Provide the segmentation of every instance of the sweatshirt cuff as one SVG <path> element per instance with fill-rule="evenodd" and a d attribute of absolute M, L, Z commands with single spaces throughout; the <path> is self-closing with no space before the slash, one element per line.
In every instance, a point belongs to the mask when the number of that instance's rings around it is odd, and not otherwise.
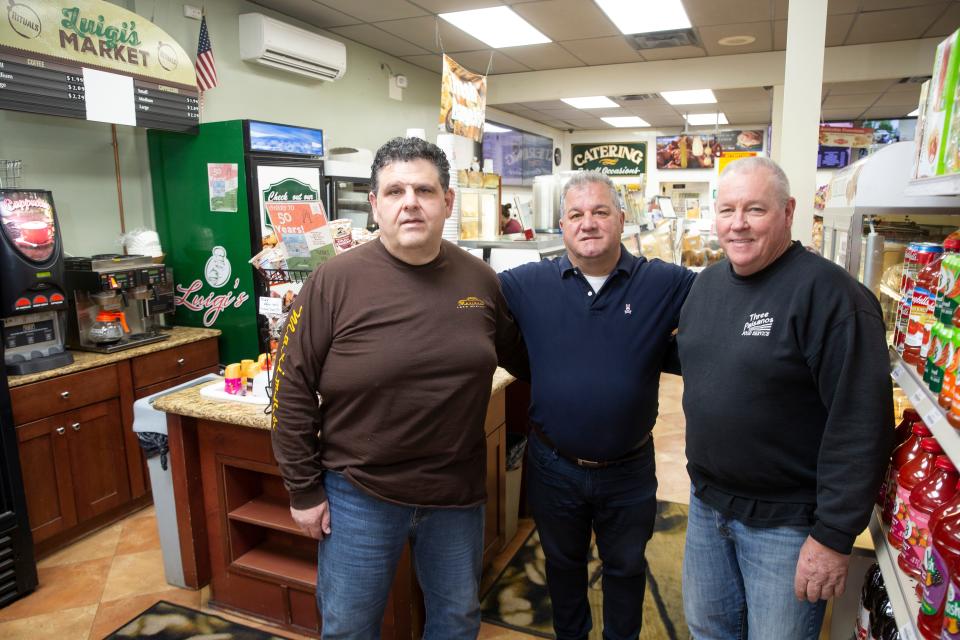
<path fill-rule="evenodd" d="M 299 510 L 315 507 L 328 499 L 322 482 L 316 485 L 290 493 L 290 506 Z"/>
<path fill-rule="evenodd" d="M 851 554 L 853 543 L 856 537 L 836 529 L 831 528 L 820 521 L 816 521 L 811 531 L 810 535 L 813 539 L 827 547 L 839 553 L 846 555 Z"/>

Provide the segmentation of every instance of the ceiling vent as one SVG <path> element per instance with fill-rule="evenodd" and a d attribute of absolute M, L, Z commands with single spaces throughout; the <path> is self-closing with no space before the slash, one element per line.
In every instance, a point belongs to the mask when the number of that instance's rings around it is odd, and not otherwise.
<path fill-rule="evenodd" d="M 898 84 L 921 84 L 926 81 L 931 79 L 933 76 L 912 76 L 908 77 L 904 77 L 898 80 Z"/>
<path fill-rule="evenodd" d="M 626 35 L 625 37 L 628 43 L 635 49 L 639 51 L 662 48 L 667 48 L 681 46 L 700 46 L 699 41 L 692 28 L 672 30 Z"/>
<path fill-rule="evenodd" d="M 617 100 L 629 102 L 650 100 L 658 97 L 658 94 L 650 93 L 644 94 L 631 94 L 627 95 L 617 96 L 616 99 Z"/>

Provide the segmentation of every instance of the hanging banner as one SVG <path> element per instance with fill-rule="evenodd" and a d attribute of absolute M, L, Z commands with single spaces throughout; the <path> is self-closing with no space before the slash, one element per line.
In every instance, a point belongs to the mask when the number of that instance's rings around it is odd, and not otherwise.
<path fill-rule="evenodd" d="M 763 130 L 726 130 L 720 131 L 717 135 L 717 139 L 724 153 L 731 151 L 754 151 L 759 152 L 763 150 Z"/>
<path fill-rule="evenodd" d="M 743 158 L 756 157 L 759 153 L 748 151 L 727 151 L 725 149 L 717 161 L 718 173 L 722 173 L 726 166 L 735 161 Z"/>
<path fill-rule="evenodd" d="M 819 143 L 821 146 L 834 147 L 842 147 L 865 148 L 873 144 L 874 138 L 874 130 L 869 128 L 831 127 L 821 126 L 819 130 Z"/>
<path fill-rule="evenodd" d="M 645 142 L 624 142 L 618 143 L 573 144 L 571 148 L 572 169 L 577 170 L 596 171 L 609 176 L 639 176 L 644 174 L 646 170 L 646 150 L 647 146 Z"/>
<path fill-rule="evenodd" d="M 447 55 L 443 55 L 443 67 L 441 93 L 441 106 L 439 122 L 446 132 L 469 138 L 477 142 L 482 140 L 487 88 L 485 76 L 470 72 Z"/>
<path fill-rule="evenodd" d="M 722 149 L 716 135 L 686 134 L 672 136 L 657 136 L 656 141 L 656 165 L 658 169 L 694 169 L 713 168 L 717 157 L 721 155 Z"/>

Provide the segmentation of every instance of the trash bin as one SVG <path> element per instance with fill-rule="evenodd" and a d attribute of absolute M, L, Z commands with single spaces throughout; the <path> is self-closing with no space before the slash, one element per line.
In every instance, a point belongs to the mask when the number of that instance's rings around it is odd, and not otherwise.
<path fill-rule="evenodd" d="M 507 446 L 505 492 L 505 508 L 506 512 L 505 523 L 505 541 L 510 542 L 517 533 L 523 461 L 526 442 L 526 436 L 516 433 L 507 433 Z"/>
<path fill-rule="evenodd" d="M 186 589 L 179 539 L 173 489 L 172 475 L 168 461 L 167 431 L 166 414 L 154 409 L 151 404 L 152 400 L 164 395 L 211 380 L 219 379 L 215 374 L 207 374 L 201 377 L 177 386 L 141 399 L 134 403 L 134 417 L 133 430 L 137 435 L 147 461 L 163 560 L 165 577 L 168 584 Z"/>

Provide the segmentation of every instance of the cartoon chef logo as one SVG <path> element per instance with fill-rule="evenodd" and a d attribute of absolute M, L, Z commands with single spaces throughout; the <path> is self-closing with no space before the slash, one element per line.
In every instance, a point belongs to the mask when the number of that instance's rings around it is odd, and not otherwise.
<path fill-rule="evenodd" d="M 204 273 L 206 279 L 209 285 L 215 288 L 221 287 L 229 281 L 231 273 L 231 264 L 227 257 L 225 248 L 221 246 L 215 246 L 212 250 L 212 254 L 205 264 Z"/>

